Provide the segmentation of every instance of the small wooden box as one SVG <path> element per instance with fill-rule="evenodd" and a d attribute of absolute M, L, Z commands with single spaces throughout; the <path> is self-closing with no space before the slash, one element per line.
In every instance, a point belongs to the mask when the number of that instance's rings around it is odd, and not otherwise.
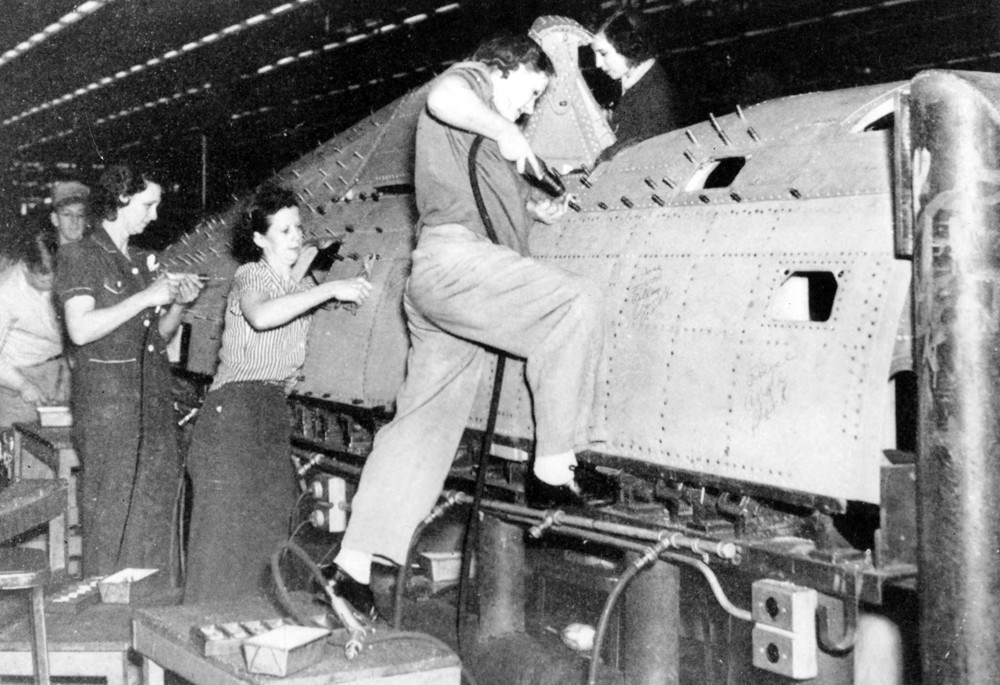
<path fill-rule="evenodd" d="M 66 427 L 73 425 L 73 418 L 68 406 L 38 406 L 37 410 L 40 425 L 48 427 Z"/>
<path fill-rule="evenodd" d="M 98 582 L 98 586 L 102 602 L 112 604 L 128 604 L 135 598 L 145 595 L 149 588 L 148 578 L 159 571 L 156 569 L 147 569 L 127 568 L 106 577 Z"/>
<path fill-rule="evenodd" d="M 204 656 L 210 657 L 239 652 L 244 641 L 253 637 L 275 629 L 288 622 L 284 619 L 279 618 L 265 620 L 234 622 L 196 626 L 191 629 L 191 638 L 194 645 Z"/>
<path fill-rule="evenodd" d="M 298 671 L 323 659 L 326 648 L 324 638 L 331 633 L 327 629 L 290 625 L 284 625 L 261 635 L 245 640 L 242 645 L 248 672 L 283 677 Z"/>
<path fill-rule="evenodd" d="M 458 581 L 461 571 L 461 552 L 423 552 L 420 556 L 420 565 L 426 576 L 434 583 L 454 582 Z"/>

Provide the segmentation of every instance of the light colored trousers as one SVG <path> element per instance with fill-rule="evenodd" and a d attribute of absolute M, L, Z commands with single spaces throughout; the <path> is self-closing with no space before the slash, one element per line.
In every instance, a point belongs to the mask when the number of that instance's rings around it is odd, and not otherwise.
<path fill-rule="evenodd" d="M 414 529 L 434 506 L 450 468 L 470 414 L 487 356 L 484 345 L 526 359 L 526 378 L 533 397 L 537 455 L 555 454 L 587 446 L 601 365 L 604 334 L 600 290 L 587 279 L 497 245 L 457 224 L 424 228 L 413 256 L 413 267 L 403 296 L 410 337 L 407 374 L 397 397 L 395 418 L 378 432 L 363 472 L 341 548 L 371 553 L 403 564 Z"/>

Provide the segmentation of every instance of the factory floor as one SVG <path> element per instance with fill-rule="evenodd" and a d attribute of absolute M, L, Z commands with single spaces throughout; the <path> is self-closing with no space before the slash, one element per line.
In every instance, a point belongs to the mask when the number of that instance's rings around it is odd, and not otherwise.
<path fill-rule="evenodd" d="M 540 647 L 524 635 L 510 641 L 495 640 L 489 649 L 475 648 L 464 650 L 472 655 L 464 661 L 472 670 L 479 685 L 507 685 L 516 681 L 511 669 L 524 669 L 526 662 L 535 662 L 537 671 L 545 670 L 551 672 L 546 676 L 523 682 L 544 683 L 583 683 L 584 669 L 581 662 L 568 662 L 553 671 L 553 667 L 566 652 L 554 637 L 551 645 Z M 415 590 L 405 601 L 403 628 L 429 634 L 443 641 L 457 652 L 455 589 L 435 589 L 418 576 L 410 586 Z M 130 617 L 127 607 L 121 606 L 122 611 L 110 612 L 107 605 L 96 604 L 75 614 L 47 613 L 47 623 L 50 645 L 68 640 L 67 634 L 86 632 L 104 634 L 98 639 L 121 640 L 127 645 L 130 639 Z M 28 626 L 27 595 L 23 593 L 5 593 L 0 596 L 0 625 L 24 634 L 17 639 L 25 640 Z M 376 572 L 373 584 L 378 592 L 380 604 L 391 617 L 392 585 L 394 577 Z M 56 675 L 52 682 L 85 685 L 104 683 L 103 679 L 91 677 L 71 677 Z M 140 659 L 132 653 L 127 685 L 142 684 Z M 0 673 L 2 683 L 32 683 L 33 678 L 25 676 L 11 676 Z M 167 671 L 165 685 L 188 685 L 188 681 Z M 103 630 L 94 630 L 94 615 L 108 622 Z M 2 648 L 4 633 L 0 632 L 0 652 Z"/>

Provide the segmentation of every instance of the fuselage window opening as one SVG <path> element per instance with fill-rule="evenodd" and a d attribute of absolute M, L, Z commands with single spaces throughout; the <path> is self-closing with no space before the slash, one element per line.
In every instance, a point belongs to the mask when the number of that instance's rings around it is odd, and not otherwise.
<path fill-rule="evenodd" d="M 786 271 L 784 280 L 780 284 L 769 308 L 771 318 L 784 321 L 825 322 L 829 320 L 832 314 L 838 288 L 837 276 L 831 271 Z"/>
<path fill-rule="evenodd" d="M 853 133 L 860 133 L 886 131 L 890 131 L 894 129 L 895 123 L 895 100 L 888 98 L 860 116 L 850 124 L 850 131 Z"/>
<path fill-rule="evenodd" d="M 697 170 L 686 185 L 685 190 L 689 192 L 710 189 L 728 188 L 732 185 L 746 164 L 747 158 L 742 156 L 735 156 L 715 159 L 710 161 Z"/>
<path fill-rule="evenodd" d="M 890 130 L 894 129 L 894 113 L 889 113 L 875 120 L 868 124 L 863 128 L 863 132 L 870 132 Z"/>

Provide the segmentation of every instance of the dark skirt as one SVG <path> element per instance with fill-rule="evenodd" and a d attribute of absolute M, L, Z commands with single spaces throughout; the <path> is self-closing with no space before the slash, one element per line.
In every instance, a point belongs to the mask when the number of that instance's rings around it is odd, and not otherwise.
<path fill-rule="evenodd" d="M 208 393 L 195 426 L 188 458 L 188 468 L 193 486 L 193 498 L 184 603 L 188 604 L 241 598 L 251 594 L 261 594 L 268 586 L 270 556 L 279 544 L 288 538 L 289 515 L 296 500 L 295 475 L 290 460 L 290 424 L 286 397 L 281 386 L 260 382 L 240 382 L 227 384 Z"/>

